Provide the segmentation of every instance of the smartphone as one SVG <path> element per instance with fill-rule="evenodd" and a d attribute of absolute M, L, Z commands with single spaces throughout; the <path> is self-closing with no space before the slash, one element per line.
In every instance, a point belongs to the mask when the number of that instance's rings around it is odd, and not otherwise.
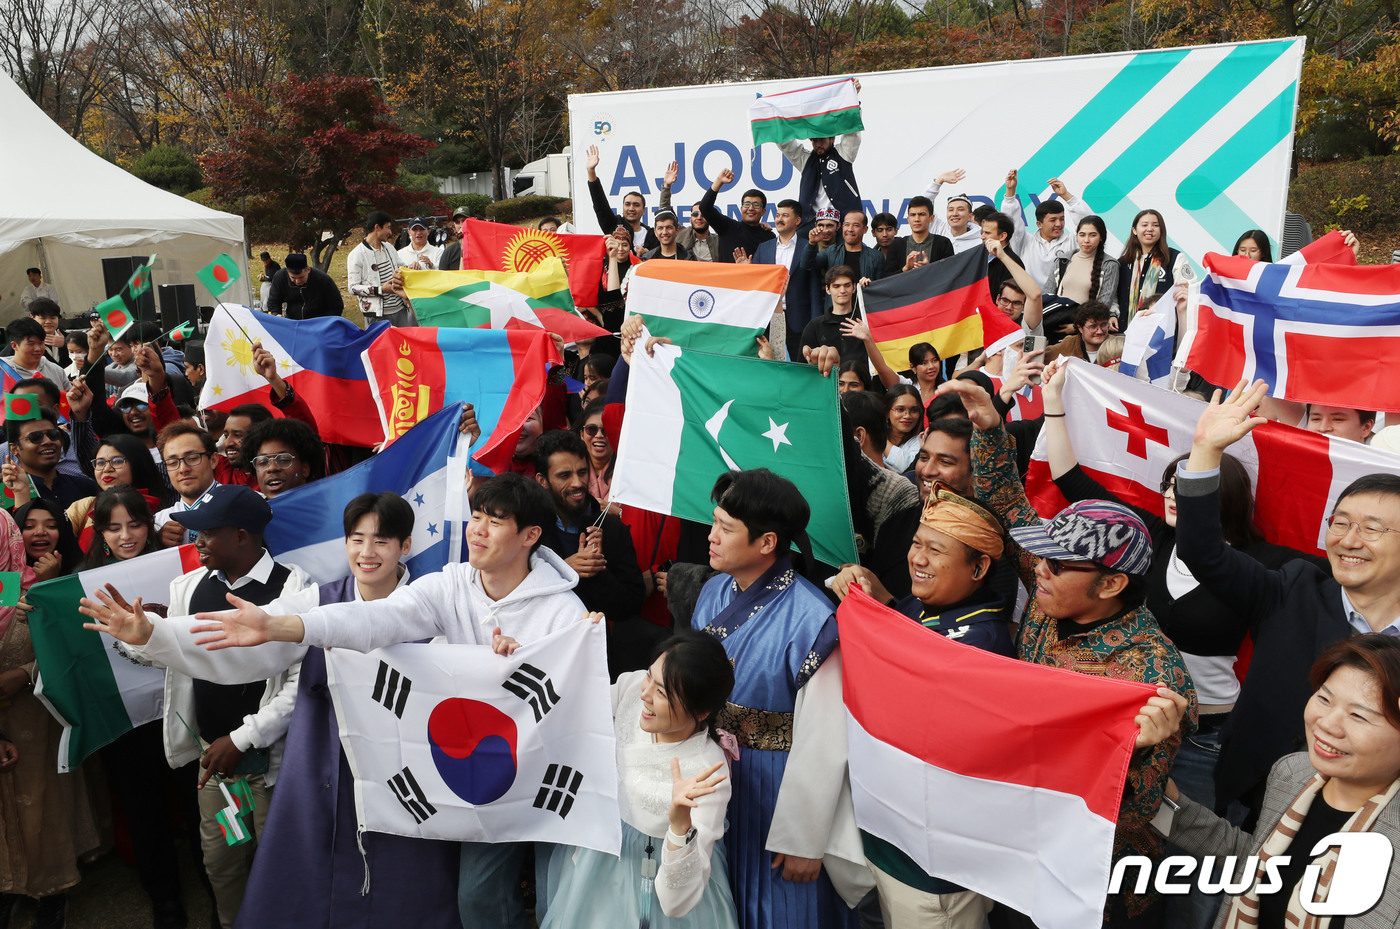
<path fill-rule="evenodd" d="M 1023 356 L 1030 354 L 1031 352 L 1044 350 L 1048 342 L 1047 337 L 1043 336 L 1028 335 L 1025 336 L 1022 344 L 1021 351 Z M 1030 376 L 1029 383 L 1033 385 L 1040 385 L 1042 382 L 1042 376 L 1038 374 Z"/>

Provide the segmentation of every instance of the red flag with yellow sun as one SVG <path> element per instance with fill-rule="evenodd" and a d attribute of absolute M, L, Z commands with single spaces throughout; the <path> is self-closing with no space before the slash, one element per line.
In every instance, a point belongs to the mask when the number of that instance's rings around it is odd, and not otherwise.
<path fill-rule="evenodd" d="M 529 272 L 548 257 L 559 257 L 565 262 L 572 297 L 576 307 L 597 307 L 598 291 L 606 258 L 605 247 L 606 235 L 560 234 L 506 224 L 467 219 L 464 224 L 463 269 L 515 272 Z"/>

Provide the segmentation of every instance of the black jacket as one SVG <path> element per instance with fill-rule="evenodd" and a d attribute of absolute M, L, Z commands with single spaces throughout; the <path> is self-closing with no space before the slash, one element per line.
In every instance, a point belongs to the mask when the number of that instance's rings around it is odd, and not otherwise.
<path fill-rule="evenodd" d="M 734 248 L 742 248 L 751 259 L 760 243 L 776 238 L 775 233 L 760 226 L 752 226 L 724 215 L 715 205 L 717 194 L 712 188 L 706 190 L 699 204 L 701 212 L 713 231 L 719 235 L 718 252 L 718 261 L 732 263 Z"/>
<path fill-rule="evenodd" d="M 602 552 L 607 563 L 605 569 L 593 577 L 579 579 L 575 592 L 589 611 L 603 612 L 611 623 L 639 617 L 645 594 L 645 588 L 629 530 L 616 516 L 608 515 L 602 522 Z M 579 548 L 579 533 L 567 533 L 552 523 L 543 527 L 542 543 L 564 559 L 576 554 Z M 584 525 L 591 525 L 598 516 L 597 503 L 592 503 L 584 519 Z"/>
<path fill-rule="evenodd" d="M 887 277 L 903 271 L 909 254 L 911 241 L 909 236 L 898 236 L 891 242 L 887 253 L 884 273 Z M 953 256 L 955 252 L 948 238 L 938 234 L 930 233 L 930 263 Z"/>
<path fill-rule="evenodd" d="M 607 201 L 600 179 L 587 182 L 596 218 L 603 235 L 611 236 L 618 226 L 627 224 L 619 214 L 615 212 Z M 651 228 L 643 224 L 642 227 L 646 232 L 643 249 L 652 249 L 660 244 Z"/>
<path fill-rule="evenodd" d="M 272 279 L 266 310 L 273 315 L 284 315 L 290 319 L 304 319 L 343 315 L 344 303 L 340 288 L 328 274 L 316 268 L 309 268 L 306 285 L 298 286 L 291 281 L 289 272 L 284 268 L 276 272 Z"/>

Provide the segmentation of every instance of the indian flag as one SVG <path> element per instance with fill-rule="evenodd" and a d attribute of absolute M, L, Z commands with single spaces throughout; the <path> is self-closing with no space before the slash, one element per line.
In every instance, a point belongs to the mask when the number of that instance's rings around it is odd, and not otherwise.
<path fill-rule="evenodd" d="M 757 356 L 759 350 L 755 339 L 766 330 L 787 286 L 788 269 L 783 265 L 737 264 L 652 259 L 631 268 L 627 285 L 627 305 L 629 312 L 642 316 L 651 334 L 670 338 L 677 346 L 725 354 Z"/>
<path fill-rule="evenodd" d="M 909 366 L 908 351 L 913 345 L 923 342 L 931 343 L 942 358 L 952 358 L 964 352 L 982 348 L 984 343 L 983 323 L 977 308 L 992 304 L 987 283 L 987 252 L 977 247 L 911 271 L 907 271 L 872 283 L 860 289 L 861 305 L 872 338 L 887 362 L 897 371 Z"/>
<path fill-rule="evenodd" d="M 422 326 L 434 328 L 511 328 L 526 324 L 558 333 L 567 342 L 607 335 L 607 330 L 588 322 L 576 311 L 564 263 L 557 257 L 547 257 L 529 271 L 513 272 L 474 270 L 442 271 L 404 271 L 405 291 Z"/>
<path fill-rule="evenodd" d="M 683 350 L 675 345 L 657 345 L 652 356 L 640 350 L 633 354 L 626 401 L 626 412 L 611 489 L 612 501 L 706 523 L 712 522 L 713 504 L 709 497 L 717 478 L 727 470 L 767 468 L 795 483 L 812 508 L 808 531 L 816 558 L 830 565 L 853 563 L 857 558 L 847 492 L 835 379 L 823 376 L 812 366 Z"/>
<path fill-rule="evenodd" d="M 1080 674 L 996 655 L 937 635 L 854 588 L 837 610 L 847 722 L 850 788 L 857 823 L 863 832 L 893 847 L 920 870 L 980 893 L 1030 916 L 1042 929 L 1073 929 L 1100 925 L 1111 875 L 1114 835 L 1136 733 L 1135 714 L 1156 691 L 1152 685 Z M 997 694 L 996 701 L 970 699 L 969 694 Z M 956 711 L 929 713 L 931 707 L 957 707 Z"/>
<path fill-rule="evenodd" d="M 28 621 L 40 673 L 35 692 L 63 726 L 57 761 L 60 774 L 79 766 L 85 758 L 133 728 L 163 717 L 164 671 L 134 663 L 118 650 L 115 638 L 82 628 L 86 618 L 79 611 L 79 600 L 110 583 L 131 603 L 139 596 L 148 612 L 164 615 L 172 580 L 200 566 L 193 545 L 186 545 L 33 585 L 26 597 L 35 608 Z"/>
<path fill-rule="evenodd" d="M 812 86 L 759 96 L 749 108 L 752 134 L 755 146 L 768 142 L 779 143 L 796 139 L 825 138 L 862 130 L 863 126 L 860 104 L 853 79 L 846 78 Z"/>

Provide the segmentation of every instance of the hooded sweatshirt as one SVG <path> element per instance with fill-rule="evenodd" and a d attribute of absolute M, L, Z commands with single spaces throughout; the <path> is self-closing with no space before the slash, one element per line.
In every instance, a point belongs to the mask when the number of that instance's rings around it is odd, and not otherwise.
<path fill-rule="evenodd" d="M 383 600 L 328 604 L 301 614 L 305 629 L 303 645 L 346 648 L 363 652 L 393 644 L 444 636 L 452 644 L 489 645 L 495 628 L 526 645 L 581 619 L 586 608 L 573 591 L 579 577 L 563 559 L 543 546 L 530 556 L 530 573 L 511 593 L 499 600 L 492 600 L 484 591 L 478 571 L 468 564 L 455 563 L 399 589 Z"/>

